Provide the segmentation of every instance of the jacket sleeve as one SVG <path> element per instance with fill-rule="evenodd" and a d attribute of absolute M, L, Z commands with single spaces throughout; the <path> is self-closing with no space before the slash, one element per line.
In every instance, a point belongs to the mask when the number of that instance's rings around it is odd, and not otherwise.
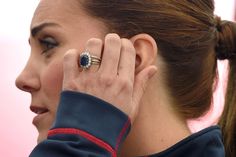
<path fill-rule="evenodd" d="M 127 115 L 122 112 L 110 104 L 104 101 L 93 96 L 81 93 L 69 91 L 65 91 L 61 93 L 61 97 L 60 102 L 58 108 L 56 119 L 53 125 L 53 127 L 49 130 L 48 137 L 46 140 L 38 144 L 31 153 L 29 157 L 116 157 L 120 146 L 122 142 L 126 137 L 130 129 L 130 120 Z"/>

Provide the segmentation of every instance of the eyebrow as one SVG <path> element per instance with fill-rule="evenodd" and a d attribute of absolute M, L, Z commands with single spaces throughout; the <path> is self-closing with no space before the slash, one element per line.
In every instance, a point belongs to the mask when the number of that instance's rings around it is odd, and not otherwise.
<path fill-rule="evenodd" d="M 55 23 L 43 23 L 39 25 L 32 28 L 31 31 L 31 35 L 34 37 L 41 31 L 46 27 L 53 26 L 61 26 Z"/>

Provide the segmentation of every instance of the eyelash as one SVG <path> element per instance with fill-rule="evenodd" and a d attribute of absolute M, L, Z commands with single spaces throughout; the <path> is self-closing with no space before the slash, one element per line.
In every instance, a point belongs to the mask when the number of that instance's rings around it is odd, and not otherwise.
<path fill-rule="evenodd" d="M 47 37 L 43 39 L 39 39 L 39 42 L 42 47 L 43 51 L 42 50 L 42 54 L 46 53 L 51 50 L 58 46 L 59 44 L 51 37 Z"/>

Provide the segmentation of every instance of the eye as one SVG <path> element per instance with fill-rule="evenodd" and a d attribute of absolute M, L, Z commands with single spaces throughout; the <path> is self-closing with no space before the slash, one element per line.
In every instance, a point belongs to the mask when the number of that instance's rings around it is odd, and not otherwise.
<path fill-rule="evenodd" d="M 45 37 L 47 38 L 39 39 L 40 44 L 42 48 L 42 54 L 45 53 L 46 53 L 50 50 L 58 46 L 59 45 L 54 38 L 50 37 Z"/>

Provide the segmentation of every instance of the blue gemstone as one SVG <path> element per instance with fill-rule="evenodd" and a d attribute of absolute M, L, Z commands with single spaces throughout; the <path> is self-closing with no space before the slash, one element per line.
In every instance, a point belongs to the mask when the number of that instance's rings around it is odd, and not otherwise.
<path fill-rule="evenodd" d="M 82 55 L 84 56 L 81 56 L 80 60 L 80 64 L 82 67 L 86 67 L 89 63 L 89 57 L 86 55 Z"/>

